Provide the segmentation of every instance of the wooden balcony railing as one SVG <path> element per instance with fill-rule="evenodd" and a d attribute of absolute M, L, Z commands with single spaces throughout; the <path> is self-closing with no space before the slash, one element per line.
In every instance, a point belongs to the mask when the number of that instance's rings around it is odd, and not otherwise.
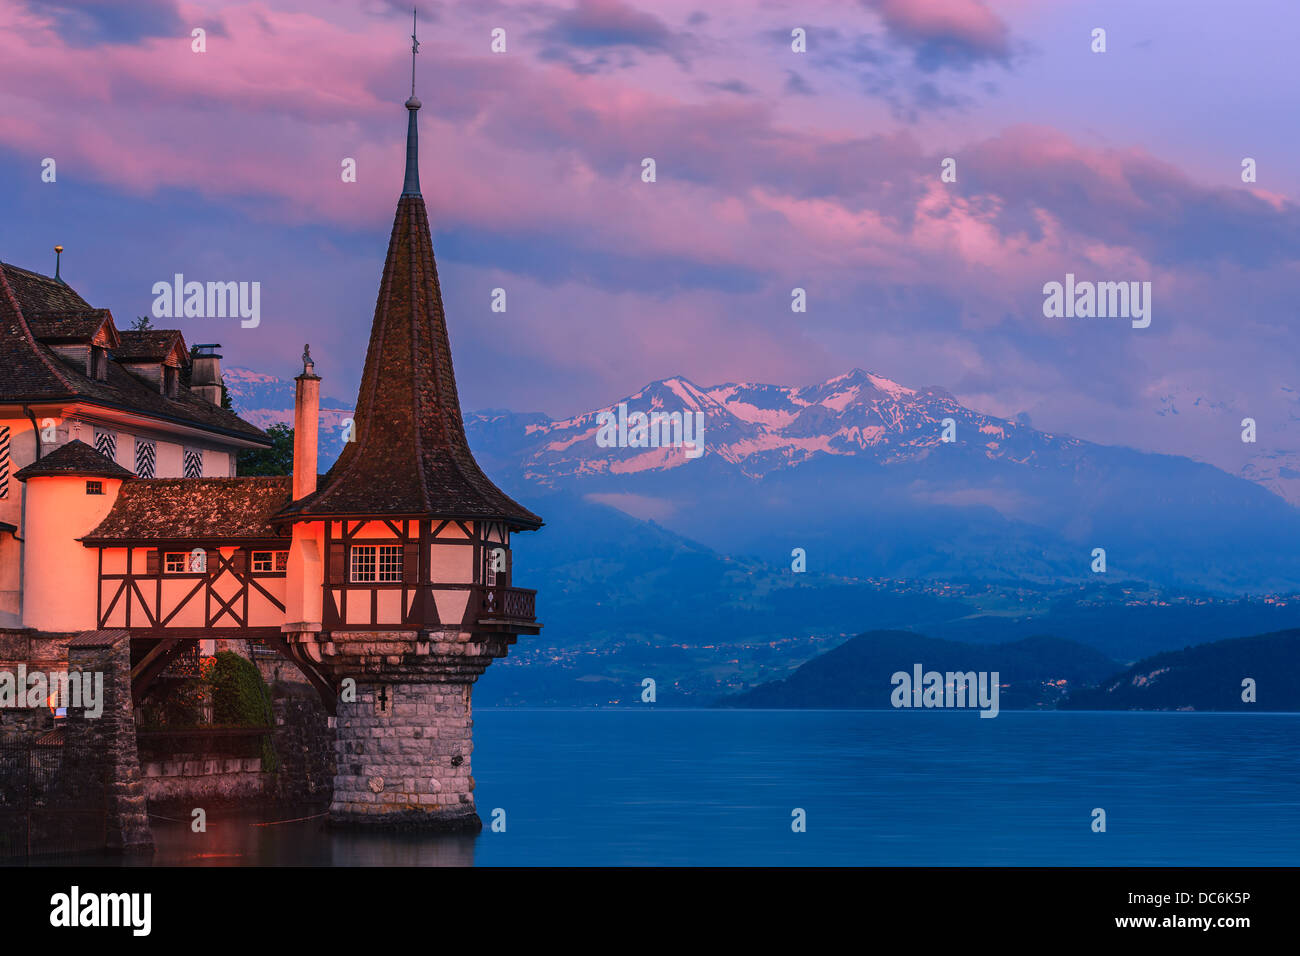
<path fill-rule="evenodd" d="M 530 622 L 535 620 L 535 590 L 505 587 L 485 586 L 481 591 L 480 619 L 494 621 L 526 621 Z"/>

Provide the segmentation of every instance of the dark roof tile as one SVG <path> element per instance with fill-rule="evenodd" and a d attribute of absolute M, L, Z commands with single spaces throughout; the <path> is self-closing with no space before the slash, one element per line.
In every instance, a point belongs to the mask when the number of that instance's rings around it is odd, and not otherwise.
<path fill-rule="evenodd" d="M 147 361 L 162 361 L 179 345 L 188 360 L 188 351 L 185 347 L 182 333 L 178 330 L 151 330 L 139 331 L 129 330 L 118 333 L 122 342 L 113 350 L 113 357 L 120 361 L 142 362 Z"/>
<path fill-rule="evenodd" d="M 138 412 L 270 446 L 270 441 L 262 431 L 231 412 L 211 403 L 181 385 L 177 398 L 167 398 L 154 386 L 135 377 L 116 361 L 108 362 L 108 381 L 93 380 L 81 369 L 64 360 L 34 338 L 26 318 L 24 303 L 37 315 L 72 311 L 95 312 L 76 293 L 54 280 L 0 262 L 0 403 L 80 398 L 88 402 Z M 181 334 L 173 330 L 158 330 L 162 334 Z M 132 333 L 118 333 L 124 338 Z"/>
<path fill-rule="evenodd" d="M 18 471 L 14 477 L 21 482 L 35 477 L 54 476 L 79 476 L 129 479 L 134 477 L 131 472 L 112 461 L 84 442 L 74 439 Z"/>
<path fill-rule="evenodd" d="M 500 491 L 476 464 L 466 440 L 425 204 L 420 195 L 403 194 L 399 200 L 382 279 L 355 414 L 355 441 L 348 443 L 316 493 L 292 504 L 285 516 L 398 514 L 466 518 L 497 518 L 520 528 L 538 528 L 543 520 Z"/>
<path fill-rule="evenodd" d="M 141 540 L 214 542 L 226 540 L 281 539 L 287 537 L 271 526 L 271 518 L 288 503 L 292 480 L 286 476 L 271 477 L 137 479 L 123 484 L 114 505 L 99 526 L 82 539 L 85 543 L 122 542 Z"/>
<path fill-rule="evenodd" d="M 90 341 L 105 323 L 112 320 L 111 312 L 106 309 L 84 309 L 71 311 L 55 312 L 24 313 L 24 317 L 35 338 L 39 341 Z"/>

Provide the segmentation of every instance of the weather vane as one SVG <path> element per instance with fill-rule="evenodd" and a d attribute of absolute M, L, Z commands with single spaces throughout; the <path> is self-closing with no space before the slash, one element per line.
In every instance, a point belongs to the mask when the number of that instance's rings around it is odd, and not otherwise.
<path fill-rule="evenodd" d="M 413 7 L 413 32 L 411 36 L 412 42 L 412 77 L 411 96 L 415 97 L 415 56 L 418 52 L 419 42 L 416 35 L 416 9 Z"/>

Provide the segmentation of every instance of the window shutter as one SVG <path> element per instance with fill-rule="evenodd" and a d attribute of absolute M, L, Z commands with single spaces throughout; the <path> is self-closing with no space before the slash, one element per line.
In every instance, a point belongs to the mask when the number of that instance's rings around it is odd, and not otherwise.
<path fill-rule="evenodd" d="M 146 573 L 149 575 L 158 575 L 160 567 L 160 552 L 155 549 L 151 549 L 146 552 Z"/>
<path fill-rule="evenodd" d="M 0 498 L 8 497 L 10 459 L 10 426 L 0 426 Z"/>
<path fill-rule="evenodd" d="M 214 574 L 220 565 L 220 554 L 219 550 L 209 548 L 206 552 L 206 571 L 210 574 Z"/>
<path fill-rule="evenodd" d="M 237 548 L 232 557 L 232 566 L 234 571 L 239 574 L 243 574 L 247 568 L 248 552 L 242 548 Z"/>
<path fill-rule="evenodd" d="M 403 554 L 404 562 L 404 581 L 408 584 L 418 584 L 419 544 L 416 542 L 405 542 Z"/>
<path fill-rule="evenodd" d="M 329 549 L 329 580 L 331 584 L 344 584 L 345 572 L 345 546 L 341 543 L 331 543 Z"/>

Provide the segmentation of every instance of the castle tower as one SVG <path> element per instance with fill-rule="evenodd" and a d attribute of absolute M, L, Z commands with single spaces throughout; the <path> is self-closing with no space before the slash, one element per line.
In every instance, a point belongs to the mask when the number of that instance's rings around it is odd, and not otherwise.
<path fill-rule="evenodd" d="M 294 469 L 312 470 L 312 476 L 294 474 L 294 499 L 276 520 L 292 528 L 284 647 L 305 669 L 337 688 L 337 774 L 330 814 L 332 823 L 457 830 L 479 830 L 473 795 L 471 686 L 493 659 L 504 656 L 519 634 L 538 634 L 533 592 L 511 587 L 510 534 L 540 528 L 542 520 L 500 491 L 477 466 L 466 441 L 425 205 L 418 183 L 417 100 L 409 98 L 406 174 L 387 253 L 350 437 L 337 462 L 316 487 L 314 453 L 303 452 Z M 314 415 L 303 415 L 298 427 L 314 427 Z M 309 366 L 303 372 L 314 393 L 315 377 Z"/>

